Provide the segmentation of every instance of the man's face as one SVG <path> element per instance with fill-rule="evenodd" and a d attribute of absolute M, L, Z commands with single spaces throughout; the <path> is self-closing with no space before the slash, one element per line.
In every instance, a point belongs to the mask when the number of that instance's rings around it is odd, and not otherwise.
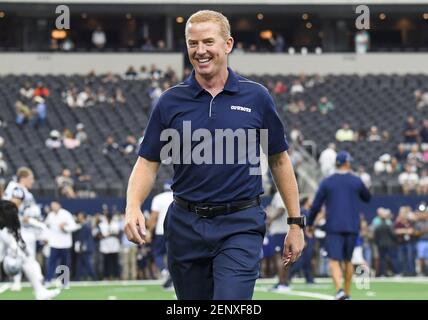
<path fill-rule="evenodd" d="M 188 53 L 189 59 L 193 66 L 196 73 L 206 78 L 212 78 L 227 66 L 227 55 L 231 52 L 233 45 L 233 40 L 231 37 L 226 40 L 220 35 L 220 27 L 218 24 L 211 22 L 205 22 L 201 23 L 189 24 L 186 36 Z"/>
<path fill-rule="evenodd" d="M 30 175 L 24 178 L 22 178 L 21 182 L 27 189 L 31 189 L 34 183 L 34 176 L 35 175 L 31 174 Z"/>

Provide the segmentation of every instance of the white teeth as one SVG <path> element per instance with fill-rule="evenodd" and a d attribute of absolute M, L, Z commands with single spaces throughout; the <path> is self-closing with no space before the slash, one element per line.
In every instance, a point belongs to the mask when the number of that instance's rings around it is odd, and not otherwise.
<path fill-rule="evenodd" d="M 202 63 L 208 62 L 210 59 L 208 58 L 204 59 L 198 59 L 199 62 Z"/>

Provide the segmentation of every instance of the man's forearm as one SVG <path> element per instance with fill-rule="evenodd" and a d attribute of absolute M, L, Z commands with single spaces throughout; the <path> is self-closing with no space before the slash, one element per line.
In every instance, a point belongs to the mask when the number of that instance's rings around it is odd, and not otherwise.
<path fill-rule="evenodd" d="M 156 177 L 157 171 L 159 167 L 159 163 L 155 162 L 149 161 L 141 157 L 139 157 L 131 173 L 128 184 L 127 195 L 126 208 L 140 208 L 142 204 L 145 200 L 150 192 L 154 184 Z"/>
<path fill-rule="evenodd" d="M 287 208 L 289 217 L 299 217 L 300 215 L 299 195 L 297 182 L 295 176 L 293 167 L 287 152 L 284 152 L 270 156 L 269 157 L 269 165 L 275 182 L 278 190 L 284 203 Z"/>

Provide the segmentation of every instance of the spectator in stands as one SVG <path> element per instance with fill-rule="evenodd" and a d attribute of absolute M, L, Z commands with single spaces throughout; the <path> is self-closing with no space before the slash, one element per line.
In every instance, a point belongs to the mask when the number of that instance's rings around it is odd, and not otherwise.
<path fill-rule="evenodd" d="M 134 135 L 128 135 L 126 138 L 125 142 L 122 144 L 120 149 L 123 155 L 135 154 L 137 147 L 137 141 Z"/>
<path fill-rule="evenodd" d="M 378 217 L 381 219 L 374 229 L 374 237 L 379 253 L 379 272 L 378 276 L 387 276 L 386 267 L 387 257 L 391 261 L 392 271 L 396 276 L 400 273 L 399 266 L 397 250 L 397 240 L 394 231 L 393 224 L 392 219 L 391 221 L 392 216 L 389 210 L 384 209 L 382 210 L 378 210 Z"/>
<path fill-rule="evenodd" d="M 144 39 L 144 42 L 141 48 L 143 50 L 141 51 L 151 52 L 155 50 L 155 48 L 152 43 L 151 39 L 147 37 L 147 38 Z"/>
<path fill-rule="evenodd" d="M 364 128 L 360 128 L 356 131 L 356 135 L 355 140 L 358 141 L 366 141 L 367 139 L 367 130 Z"/>
<path fill-rule="evenodd" d="M 163 75 L 162 70 L 159 69 L 156 65 L 157 64 L 152 64 L 150 68 L 150 69 L 149 73 L 152 79 L 156 80 L 160 79 Z"/>
<path fill-rule="evenodd" d="M 302 84 L 299 80 L 294 80 L 290 90 L 291 95 L 300 94 L 304 92 L 304 88 Z"/>
<path fill-rule="evenodd" d="M 326 114 L 334 109 L 334 107 L 333 103 L 329 101 L 329 100 L 326 96 L 322 96 L 324 97 L 321 97 L 319 102 L 318 105 L 318 109 L 321 113 L 322 114 Z"/>
<path fill-rule="evenodd" d="M 371 185 L 372 185 L 371 178 L 370 174 L 366 171 L 364 166 L 360 165 L 358 171 L 358 175 L 361 179 L 366 187 L 366 188 L 370 189 Z"/>
<path fill-rule="evenodd" d="M 389 131 L 385 130 L 383 130 L 382 133 L 382 141 L 384 142 L 388 142 L 390 139 L 390 135 Z"/>
<path fill-rule="evenodd" d="M 63 98 L 65 102 L 70 108 L 74 108 L 80 106 L 79 104 L 83 104 L 83 102 L 81 102 L 79 98 L 78 89 L 73 85 L 72 87 L 63 93 Z"/>
<path fill-rule="evenodd" d="M 33 97 L 41 97 L 45 99 L 48 97 L 49 97 L 50 93 L 48 88 L 44 86 L 43 82 L 38 82 L 37 85 L 36 89 L 33 92 Z"/>
<path fill-rule="evenodd" d="M 68 211 L 62 208 L 59 202 L 55 201 L 51 203 L 51 210 L 45 219 L 45 223 L 48 228 L 48 244 L 50 248 L 50 255 L 48 261 L 46 280 L 49 284 L 53 280 L 56 272 L 56 267 L 59 265 L 64 265 L 71 269 L 71 258 L 72 236 L 72 232 L 76 231 L 81 227 L 75 221 L 71 213 Z"/>
<path fill-rule="evenodd" d="M 79 93 L 77 97 L 76 104 L 77 107 L 86 107 L 93 106 L 95 103 L 96 98 L 95 100 L 94 94 L 92 90 L 89 86 L 85 86 L 84 90 Z"/>
<path fill-rule="evenodd" d="M 86 76 L 84 80 L 85 84 L 86 85 L 90 85 L 95 83 L 97 79 L 96 73 L 95 70 L 91 70 Z"/>
<path fill-rule="evenodd" d="M 4 152 L 0 151 L 0 179 L 1 181 L 6 174 L 8 170 L 8 166 L 6 161 L 4 159 L 3 153 Z"/>
<path fill-rule="evenodd" d="M 66 39 L 61 43 L 60 48 L 63 51 L 67 52 L 72 51 L 75 47 L 75 45 L 71 38 L 70 37 Z"/>
<path fill-rule="evenodd" d="M 119 145 L 117 144 L 112 136 L 108 136 L 105 143 L 104 143 L 102 151 L 103 154 L 106 155 L 109 153 L 115 152 L 119 150 Z"/>
<path fill-rule="evenodd" d="M 23 86 L 23 87 L 20 88 L 19 93 L 22 100 L 23 98 L 23 101 L 28 102 L 32 100 L 34 93 L 34 89 L 33 89 L 28 81 L 26 81 Z"/>
<path fill-rule="evenodd" d="M 162 91 L 160 87 L 159 88 L 159 84 L 157 81 L 153 81 L 151 86 L 149 89 L 149 96 L 151 99 L 151 109 L 153 109 L 160 97 L 162 93 Z"/>
<path fill-rule="evenodd" d="M 415 269 L 414 242 L 412 237 L 414 232 L 412 223 L 408 216 L 412 213 L 408 211 L 408 208 L 403 206 L 404 207 L 400 207 L 399 212 L 394 224 L 394 231 L 396 235 L 398 242 L 398 253 L 401 270 L 403 270 L 403 276 L 415 276 Z"/>
<path fill-rule="evenodd" d="M 294 126 L 290 133 L 290 138 L 293 143 L 301 145 L 300 144 L 303 142 L 304 138 L 304 137 L 300 129 L 295 126 Z"/>
<path fill-rule="evenodd" d="M 0 115 L 0 128 L 6 128 L 7 126 L 7 122 L 1 114 Z"/>
<path fill-rule="evenodd" d="M 406 195 L 410 194 L 412 192 L 416 191 L 419 181 L 419 177 L 417 173 L 412 170 L 412 166 L 407 164 L 405 167 L 405 171 L 400 174 L 398 178 L 398 181 L 402 188 L 403 193 Z"/>
<path fill-rule="evenodd" d="M 74 188 L 74 181 L 72 177 L 71 178 L 71 173 L 69 169 L 65 168 L 67 169 L 63 169 L 61 175 L 57 176 L 55 180 L 56 180 L 56 184 L 60 195 L 65 197 L 68 198 L 72 199 L 76 198 L 76 194 Z"/>
<path fill-rule="evenodd" d="M 74 173 L 74 188 L 76 192 L 76 196 L 82 198 L 90 198 L 94 196 L 94 194 L 92 190 L 92 179 L 91 175 L 83 173 L 83 171 L 80 166 L 77 166 Z"/>
<path fill-rule="evenodd" d="M 356 33 L 354 38 L 355 42 L 355 50 L 357 54 L 364 54 L 369 50 L 370 44 L 370 38 L 369 34 L 367 30 L 361 30 Z"/>
<path fill-rule="evenodd" d="M 328 147 L 320 153 L 319 162 L 320 166 L 323 177 L 326 177 L 330 175 L 335 171 L 336 165 L 336 158 L 337 154 L 336 149 L 336 145 L 333 143 L 329 143 Z"/>
<path fill-rule="evenodd" d="M 407 119 L 405 126 L 404 133 L 404 142 L 408 144 L 414 144 L 418 142 L 419 136 L 419 132 L 416 126 L 414 117 L 410 116 Z"/>
<path fill-rule="evenodd" d="M 123 92 L 121 88 L 116 88 L 115 92 L 114 101 L 115 102 L 122 105 L 125 105 L 126 101 L 126 99 Z"/>
<path fill-rule="evenodd" d="M 402 166 L 404 166 L 407 161 L 408 151 L 407 151 L 404 143 L 400 143 L 397 147 L 397 151 L 394 156 L 401 165 Z"/>
<path fill-rule="evenodd" d="M 120 225 L 116 217 L 115 218 L 112 214 L 108 214 L 104 216 L 104 219 L 99 223 L 100 239 L 100 251 L 103 256 L 103 276 L 104 280 L 118 280 L 120 276 L 119 256 L 120 248 Z"/>
<path fill-rule="evenodd" d="M 142 80 L 150 79 L 151 76 L 149 72 L 148 71 L 146 66 L 141 66 L 140 71 L 140 77 L 138 77 Z"/>
<path fill-rule="evenodd" d="M 17 102 L 16 100 L 15 106 L 16 116 L 15 121 L 18 126 L 21 126 L 25 124 L 29 121 L 31 121 L 33 114 L 29 107 L 25 104 L 22 102 L 18 100 Z"/>
<path fill-rule="evenodd" d="M 371 142 L 376 141 L 381 141 L 382 139 L 382 138 L 379 133 L 377 126 L 371 126 L 367 139 L 367 140 Z"/>
<path fill-rule="evenodd" d="M 105 47 L 107 40 L 106 34 L 105 33 L 101 27 L 102 26 L 97 26 L 96 30 L 93 31 L 92 36 L 92 44 L 98 49 L 102 49 Z"/>
<path fill-rule="evenodd" d="M 70 130 L 66 128 L 63 133 L 63 144 L 66 149 L 74 149 L 80 146 L 80 142 L 79 140 L 75 138 L 74 134 Z"/>
<path fill-rule="evenodd" d="M 50 41 L 49 46 L 49 50 L 52 51 L 58 51 L 60 47 L 59 44 L 58 40 L 56 39 L 51 38 Z"/>
<path fill-rule="evenodd" d="M 77 215 L 77 220 L 81 227 L 74 235 L 74 249 L 76 256 L 76 275 L 75 277 L 76 281 L 80 281 L 82 277 L 84 280 L 89 277 L 93 280 L 97 280 L 93 264 L 93 254 L 95 250 L 95 242 L 92 233 L 92 226 L 90 221 L 87 216 L 84 212 L 79 212 Z"/>
<path fill-rule="evenodd" d="M 284 81 L 278 80 L 276 83 L 273 91 L 275 95 L 280 95 L 286 92 L 287 92 L 287 86 L 282 82 Z"/>
<path fill-rule="evenodd" d="M 79 144 L 84 144 L 89 142 L 88 136 L 84 129 L 84 125 L 82 123 L 78 123 L 76 126 L 76 130 L 77 130 L 75 138 L 81 143 Z"/>
<path fill-rule="evenodd" d="M 165 80 L 171 83 L 176 83 L 178 82 L 178 78 L 175 71 L 173 70 L 171 66 L 168 66 L 164 74 L 164 76 Z"/>
<path fill-rule="evenodd" d="M 40 96 L 35 96 L 33 100 L 34 100 L 34 106 L 32 110 L 33 115 L 31 119 L 31 125 L 37 129 L 38 128 L 44 125 L 46 118 L 47 114 L 45 100 Z"/>
<path fill-rule="evenodd" d="M 95 99 L 96 103 L 102 104 L 108 102 L 109 100 L 111 104 L 111 100 L 110 97 L 109 97 L 107 92 L 103 87 L 99 87 L 96 94 L 95 95 Z"/>
<path fill-rule="evenodd" d="M 92 189 L 92 179 L 91 175 L 84 173 L 83 172 L 82 167 L 78 166 L 75 169 L 74 174 L 72 178 L 74 183 L 74 188 L 76 195 L 76 197 L 81 198 L 92 198 L 96 195 L 95 194 Z"/>
<path fill-rule="evenodd" d="M 417 212 L 417 221 L 415 225 L 415 234 L 418 238 L 416 246 L 417 246 L 417 256 L 419 268 L 420 275 L 428 276 L 428 212 L 427 211 L 423 212 Z"/>
<path fill-rule="evenodd" d="M 428 91 L 424 92 L 423 92 L 420 90 L 416 90 L 414 93 L 415 100 L 417 109 L 419 110 L 424 108 L 428 106 Z"/>
<path fill-rule="evenodd" d="M 428 171 L 427 169 L 423 169 L 421 172 L 419 180 L 419 184 L 417 189 L 417 193 L 420 195 L 428 195 Z"/>
<path fill-rule="evenodd" d="M 354 141 L 354 132 L 351 128 L 349 124 L 350 123 L 344 123 L 341 128 L 337 130 L 335 137 L 337 141 L 341 142 L 350 141 Z"/>
<path fill-rule="evenodd" d="M 415 172 L 419 171 L 424 165 L 424 161 L 422 153 L 419 151 L 419 147 L 416 143 L 415 145 L 412 145 L 411 150 L 407 157 L 407 161 L 406 163 L 412 167 L 412 171 Z"/>
<path fill-rule="evenodd" d="M 242 42 L 238 41 L 236 45 L 233 49 L 233 52 L 231 53 L 237 54 L 241 54 L 245 53 L 244 48 L 244 46 Z"/>
<path fill-rule="evenodd" d="M 117 83 L 119 81 L 119 77 L 112 73 L 113 72 L 109 72 L 101 79 L 102 83 L 108 84 L 106 83 Z"/>
<path fill-rule="evenodd" d="M 298 113 L 306 110 L 306 107 L 303 99 L 292 99 L 291 103 L 290 103 L 287 105 L 285 105 L 285 110 L 286 110 L 292 113 Z"/>
<path fill-rule="evenodd" d="M 424 119 L 423 122 L 423 126 L 419 133 L 420 141 L 423 144 L 428 144 L 428 119 Z"/>
<path fill-rule="evenodd" d="M 135 69 L 133 65 L 129 66 L 126 72 L 125 71 L 124 79 L 129 80 L 134 80 L 138 79 L 138 73 Z"/>
<path fill-rule="evenodd" d="M 374 173 L 378 175 L 384 173 L 390 173 L 392 170 L 391 165 L 391 161 L 392 159 L 390 155 L 386 153 L 382 155 L 381 155 L 374 165 Z"/>
<path fill-rule="evenodd" d="M 281 34 L 277 33 L 275 38 L 273 38 L 273 37 L 269 39 L 270 44 L 273 46 L 273 51 L 277 53 L 280 53 L 284 51 L 285 46 L 285 42 L 283 37 Z"/>
<path fill-rule="evenodd" d="M 50 149 L 57 149 L 61 147 L 62 146 L 61 135 L 59 131 L 57 130 L 51 130 L 49 136 L 49 137 L 45 142 L 45 146 Z"/>
<path fill-rule="evenodd" d="M 396 175 L 402 172 L 402 171 L 404 167 L 399 163 L 395 157 L 392 157 L 390 162 L 390 166 L 388 171 L 386 172 L 391 175 Z"/>

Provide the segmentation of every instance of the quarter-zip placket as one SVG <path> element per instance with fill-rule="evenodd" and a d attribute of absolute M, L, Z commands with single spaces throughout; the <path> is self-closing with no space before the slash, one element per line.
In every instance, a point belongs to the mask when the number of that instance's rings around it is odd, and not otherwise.
<path fill-rule="evenodd" d="M 212 115 L 212 105 L 214 100 L 223 90 L 221 91 L 211 98 L 210 104 L 209 107 L 209 117 L 213 116 Z"/>

